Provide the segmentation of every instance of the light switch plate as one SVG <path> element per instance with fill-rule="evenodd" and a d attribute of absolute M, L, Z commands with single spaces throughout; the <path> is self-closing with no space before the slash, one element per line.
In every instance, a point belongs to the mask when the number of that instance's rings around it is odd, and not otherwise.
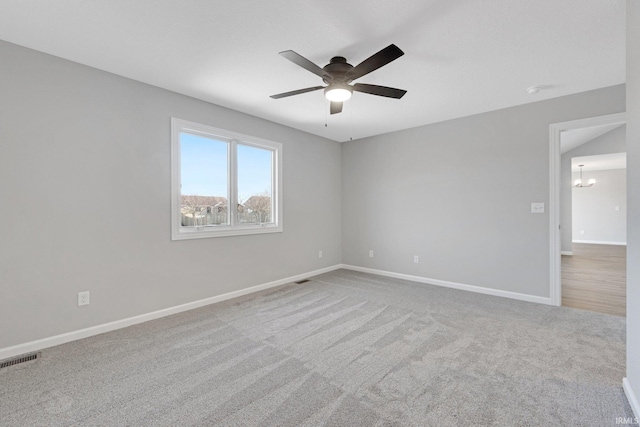
<path fill-rule="evenodd" d="M 544 204 L 543 202 L 540 202 L 536 203 L 531 203 L 531 213 L 544 213 L 545 209 L 544 208 Z"/>

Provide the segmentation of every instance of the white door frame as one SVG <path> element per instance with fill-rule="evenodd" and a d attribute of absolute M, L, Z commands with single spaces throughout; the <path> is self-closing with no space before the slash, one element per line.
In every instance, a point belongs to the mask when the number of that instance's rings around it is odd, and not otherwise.
<path fill-rule="evenodd" d="M 549 125 L 550 154 L 550 197 L 549 202 L 550 224 L 550 299 L 551 305 L 561 306 L 561 268 L 560 197 L 561 143 L 561 134 L 565 131 L 583 128 L 605 125 L 622 124 L 626 124 L 626 112 L 553 124 Z"/>

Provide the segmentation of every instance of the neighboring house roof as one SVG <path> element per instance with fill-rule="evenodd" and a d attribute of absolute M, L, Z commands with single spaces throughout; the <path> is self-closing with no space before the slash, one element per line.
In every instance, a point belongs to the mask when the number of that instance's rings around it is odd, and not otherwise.
<path fill-rule="evenodd" d="M 181 195 L 181 203 L 184 207 L 185 205 L 192 206 L 207 206 L 218 207 L 227 206 L 227 200 L 225 197 L 217 196 L 211 196 L 189 195 Z"/>

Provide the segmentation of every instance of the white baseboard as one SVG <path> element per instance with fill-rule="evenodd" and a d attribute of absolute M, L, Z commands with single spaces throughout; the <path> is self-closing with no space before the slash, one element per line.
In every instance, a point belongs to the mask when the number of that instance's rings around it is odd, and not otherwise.
<path fill-rule="evenodd" d="M 567 255 L 572 256 L 573 254 L 573 252 L 571 251 L 561 251 L 561 255 Z"/>
<path fill-rule="evenodd" d="M 500 290 L 472 285 L 427 278 L 423 277 L 374 269 L 344 264 L 341 267 L 345 269 L 401 279 L 422 283 L 462 290 L 484 294 L 531 302 L 548 305 L 552 305 L 551 298 Z"/>
<path fill-rule="evenodd" d="M 627 378 L 625 376 L 622 383 L 625 394 L 630 405 L 634 413 L 636 419 L 640 419 L 640 403 L 637 398 Z"/>
<path fill-rule="evenodd" d="M 0 360 L 31 352 L 37 351 L 54 346 L 115 330 L 152 320 L 219 302 L 282 285 L 290 283 L 341 268 L 341 264 L 301 274 L 239 290 L 208 298 L 148 313 L 111 322 L 29 342 L 5 348 L 0 349 Z"/>
<path fill-rule="evenodd" d="M 622 245 L 626 246 L 627 242 L 607 241 L 603 241 L 583 240 L 574 240 L 571 242 L 576 243 L 596 244 L 609 245 Z"/>

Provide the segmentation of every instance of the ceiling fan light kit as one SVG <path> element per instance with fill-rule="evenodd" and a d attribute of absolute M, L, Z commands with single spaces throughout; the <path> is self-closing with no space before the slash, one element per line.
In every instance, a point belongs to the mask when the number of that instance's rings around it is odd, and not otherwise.
<path fill-rule="evenodd" d="M 272 95 L 271 98 L 278 99 L 323 89 L 326 99 L 331 101 L 330 113 L 334 114 L 342 112 L 342 103 L 351 98 L 353 91 L 397 99 L 402 98 L 407 90 L 375 85 L 356 83 L 352 85 L 349 83 L 387 64 L 404 55 L 403 51 L 393 44 L 391 44 L 354 67 L 347 62 L 346 58 L 338 56 L 332 58 L 329 64 L 322 68 L 291 50 L 280 52 L 280 55 L 301 67 L 319 76 L 327 86 L 318 86 Z"/>
<path fill-rule="evenodd" d="M 347 100 L 351 98 L 353 90 L 348 84 L 336 83 L 335 84 L 331 84 L 324 89 L 325 96 L 327 100 L 334 102 L 342 102 Z"/>

